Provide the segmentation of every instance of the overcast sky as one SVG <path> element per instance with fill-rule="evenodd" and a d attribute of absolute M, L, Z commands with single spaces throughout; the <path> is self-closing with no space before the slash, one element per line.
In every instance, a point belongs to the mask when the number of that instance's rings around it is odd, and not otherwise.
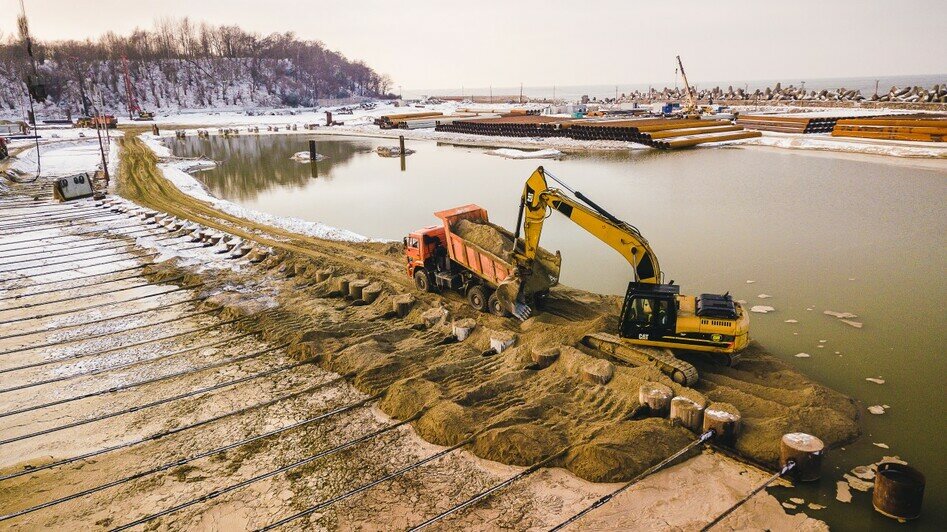
<path fill-rule="evenodd" d="M 702 81 L 780 79 L 790 82 L 813 78 L 947 73 L 947 0 L 850 0 L 632 1 L 482 0 L 457 2 L 426 0 L 383 1 L 201 0 L 25 0 L 33 35 L 41 39 L 84 39 L 112 30 L 123 34 L 137 27 L 150 27 L 157 18 L 172 16 L 239 26 L 258 33 L 292 31 L 302 38 L 317 39 L 352 59 L 361 59 L 407 89 L 531 85 L 576 85 L 674 82 L 674 55 L 682 54 L 692 84 Z M 0 32 L 13 34 L 20 0 L 0 0 Z"/>

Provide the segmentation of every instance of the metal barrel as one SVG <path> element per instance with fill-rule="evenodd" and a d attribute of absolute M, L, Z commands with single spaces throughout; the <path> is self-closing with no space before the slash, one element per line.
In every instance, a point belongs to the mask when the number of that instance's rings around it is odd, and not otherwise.
<path fill-rule="evenodd" d="M 905 464 L 893 462 L 885 462 L 878 465 L 873 492 L 872 502 L 875 510 L 885 516 L 901 520 L 916 519 L 920 514 L 926 481 L 924 475 L 916 469 Z"/>

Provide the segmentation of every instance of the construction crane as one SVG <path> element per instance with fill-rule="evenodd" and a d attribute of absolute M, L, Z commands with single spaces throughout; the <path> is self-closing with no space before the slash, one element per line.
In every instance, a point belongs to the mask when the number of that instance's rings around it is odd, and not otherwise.
<path fill-rule="evenodd" d="M 570 188 L 540 167 L 528 177 L 523 190 L 514 238 L 517 243 L 512 260 L 516 273 L 498 286 L 497 297 L 518 317 L 528 316 L 530 312 L 521 291 L 533 269 L 545 220 L 551 211 L 558 212 L 622 255 L 632 267 L 633 280 L 629 283 L 621 309 L 618 334 L 598 333 L 585 336 L 584 343 L 634 365 L 653 364 L 678 383 L 691 385 L 697 381 L 697 370 L 690 364 L 674 356 L 670 349 L 704 352 L 731 365 L 739 361 L 739 354 L 748 344 L 749 315 L 730 295 L 703 294 L 696 296 L 680 295 L 680 287 L 672 282 L 664 283 L 658 260 L 650 245 L 637 228 L 615 217 L 583 194 Z M 573 196 L 547 185 L 547 175 Z M 522 230 L 523 240 L 518 240 Z"/>
<path fill-rule="evenodd" d="M 698 116 L 700 115 L 700 111 L 697 105 L 697 99 L 692 87 L 690 85 L 687 78 L 680 56 L 676 56 L 676 57 L 683 80 L 685 86 L 686 104 L 682 111 L 682 112 L 685 117 Z"/>
<path fill-rule="evenodd" d="M 143 111 L 138 104 L 136 99 L 134 93 L 129 70 L 127 57 L 123 55 L 122 59 L 126 97 L 127 106 L 130 120 L 154 120 L 154 113 Z"/>

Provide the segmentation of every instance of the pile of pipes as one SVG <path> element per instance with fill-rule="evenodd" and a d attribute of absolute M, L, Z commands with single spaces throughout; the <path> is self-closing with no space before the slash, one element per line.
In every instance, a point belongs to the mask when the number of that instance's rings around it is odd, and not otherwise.
<path fill-rule="evenodd" d="M 435 131 L 494 136 L 521 137 L 542 137 L 563 136 L 561 125 L 572 120 L 546 116 L 530 115 L 523 115 L 498 117 L 490 118 L 477 118 L 462 120 L 456 120 L 451 123 L 436 126 Z"/>
<path fill-rule="evenodd" d="M 841 88 L 833 90 L 826 89 L 818 91 L 814 90 L 807 91 L 803 88 L 791 85 L 784 87 L 779 82 L 773 87 L 751 91 L 730 86 L 725 89 L 718 87 L 696 90 L 697 99 L 704 101 L 764 101 L 779 102 L 802 101 L 820 101 L 827 102 L 838 101 L 859 102 L 863 101 L 913 103 L 947 103 L 947 85 L 936 84 L 928 89 L 918 86 L 898 88 L 892 86 L 887 93 L 872 94 L 868 96 L 863 95 L 861 90 Z M 682 100 L 687 97 L 683 88 L 670 88 L 666 87 L 662 90 L 634 91 L 627 97 L 632 100 Z"/>
<path fill-rule="evenodd" d="M 412 120 L 424 118 L 430 119 L 434 117 L 442 117 L 444 113 L 432 111 L 427 111 L 425 112 L 402 113 L 382 115 L 373 122 L 383 129 L 392 129 L 400 127 L 400 124 L 408 120 Z"/>
<path fill-rule="evenodd" d="M 571 119 L 546 116 L 526 115 L 464 120 L 437 127 L 437 131 L 496 136 L 523 137 L 565 137 L 583 140 L 611 140 L 633 142 L 660 149 L 676 149 L 705 143 L 735 140 L 762 136 L 758 131 L 746 131 L 743 127 L 726 120 L 675 119 L 655 118 L 625 120 L 605 119 Z"/>
<path fill-rule="evenodd" d="M 827 133 L 832 132 L 839 117 L 797 117 L 781 115 L 740 115 L 736 123 L 748 129 L 760 131 L 770 131 L 788 133 L 810 134 L 815 133 Z"/>
<path fill-rule="evenodd" d="M 845 119 L 839 120 L 832 131 L 832 137 L 851 137 L 875 139 L 938 142 L 947 142 L 947 117 L 931 118 L 919 116 L 907 116 L 895 118 L 888 117 L 880 118 L 867 118 Z"/>

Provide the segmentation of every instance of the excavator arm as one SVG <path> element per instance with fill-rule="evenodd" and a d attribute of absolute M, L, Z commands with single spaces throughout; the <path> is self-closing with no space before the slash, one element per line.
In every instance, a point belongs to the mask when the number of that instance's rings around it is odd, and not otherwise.
<path fill-rule="evenodd" d="M 513 255 L 513 262 L 518 274 L 498 289 L 499 297 L 516 316 L 524 319 L 530 313 L 525 301 L 523 290 L 537 255 L 544 222 L 550 211 L 558 212 L 622 255 L 633 268 L 635 282 L 657 284 L 661 282 L 661 270 L 657 259 L 646 240 L 635 227 L 616 218 L 580 192 L 573 190 L 550 174 L 546 173 L 542 167 L 538 167 L 527 180 L 522 194 L 515 234 L 517 245 Z M 574 195 L 574 199 L 557 188 L 550 188 L 547 183 L 547 174 Z M 523 237 L 521 246 L 519 238 L 521 231 Z"/>

